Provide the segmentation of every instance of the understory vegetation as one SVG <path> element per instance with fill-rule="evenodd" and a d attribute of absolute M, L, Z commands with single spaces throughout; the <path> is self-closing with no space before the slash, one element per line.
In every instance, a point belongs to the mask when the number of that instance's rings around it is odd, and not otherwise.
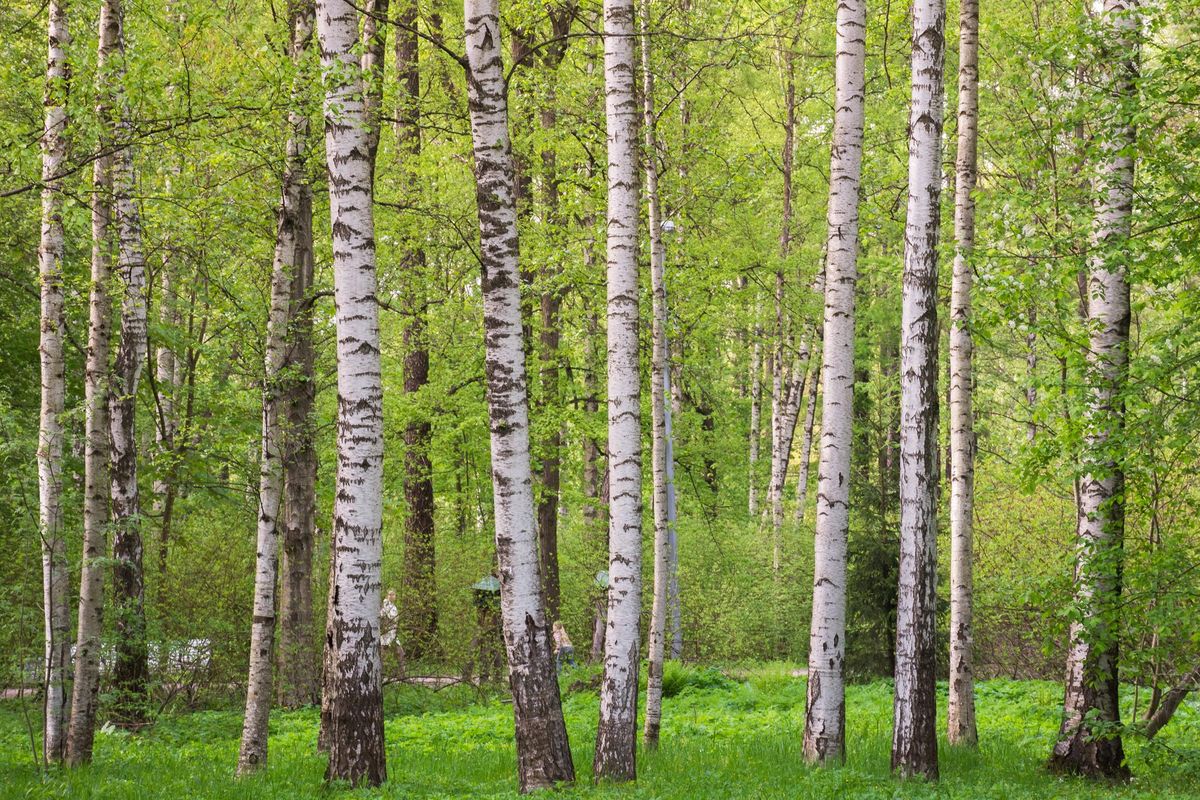
<path fill-rule="evenodd" d="M 1186 703 L 1169 726 L 1151 741 L 1128 734 L 1125 747 L 1135 778 L 1128 786 L 1107 786 L 1048 773 L 1043 766 L 1059 722 L 1062 686 L 1050 682 L 995 679 L 977 685 L 981 745 L 977 751 L 941 745 L 941 780 L 936 784 L 895 781 L 888 766 L 893 692 L 890 680 L 850 686 L 847 693 L 848 757 L 844 768 L 807 768 L 798 754 L 806 687 L 798 665 L 782 662 L 720 669 L 687 667 L 671 662 L 664 678 L 662 746 L 657 752 L 640 753 L 637 785 L 592 787 L 590 767 L 597 707 L 593 668 L 583 667 L 563 673 L 564 709 L 578 773 L 578 784 L 557 797 L 691 798 L 800 797 L 825 798 L 1039 798 L 1200 797 L 1200 706 Z M 319 719 L 315 707 L 272 715 L 269 768 L 260 775 L 236 780 L 233 771 L 241 728 L 240 707 L 166 716 L 142 736 L 107 728 L 97 735 L 95 763 L 84 769 L 43 773 L 33 765 L 24 708 L 19 700 L 0 703 L 0 772 L 6 776 L 0 797 L 173 798 L 298 798 L 340 796 L 396 798 L 516 797 L 511 709 L 503 695 L 458 684 L 439 691 L 417 686 L 391 686 L 385 694 L 386 738 L 391 777 L 383 787 L 346 792 L 322 786 L 325 758 L 314 751 Z M 1125 717 L 1147 699 L 1128 688 L 1123 697 Z M 939 684 L 939 713 L 944 713 L 945 685 Z"/>

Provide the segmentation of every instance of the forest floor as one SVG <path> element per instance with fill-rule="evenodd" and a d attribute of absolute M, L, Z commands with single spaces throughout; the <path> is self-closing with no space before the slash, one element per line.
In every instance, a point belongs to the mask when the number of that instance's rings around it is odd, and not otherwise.
<path fill-rule="evenodd" d="M 807 769 L 799 756 L 805 697 L 804 679 L 793 676 L 794 665 L 771 664 L 721 671 L 668 665 L 662 743 L 657 753 L 641 753 L 636 786 L 592 788 L 591 763 L 598 703 L 584 667 L 564 677 L 565 707 L 579 780 L 576 787 L 549 796 L 601 798 L 989 798 L 1200 798 L 1200 703 L 1192 698 L 1152 743 L 1130 733 L 1125 743 L 1135 780 L 1125 787 L 1098 786 L 1049 774 L 1043 768 L 1056 729 L 1062 689 L 1053 683 L 995 680 L 978 685 L 981 748 L 976 752 L 942 747 L 940 783 L 898 782 L 889 775 L 892 697 L 888 681 L 850 687 L 848 694 L 848 762 L 843 768 Z M 272 714 L 269 770 L 248 780 L 233 778 L 242 719 L 238 711 L 201 711 L 165 716 L 148 732 L 132 736 L 106 728 L 97 735 L 95 765 L 75 771 L 40 771 L 34 766 L 26 712 L 33 713 L 27 700 L 0 701 L 0 797 L 199 800 L 211 798 L 353 798 L 516 797 L 511 705 L 461 684 L 440 691 L 418 686 L 390 686 L 385 699 L 389 781 L 379 789 L 354 791 L 323 787 L 324 760 L 314 749 L 318 719 L 316 709 Z M 1134 694 L 1128 693 L 1125 719 L 1129 719 Z"/>

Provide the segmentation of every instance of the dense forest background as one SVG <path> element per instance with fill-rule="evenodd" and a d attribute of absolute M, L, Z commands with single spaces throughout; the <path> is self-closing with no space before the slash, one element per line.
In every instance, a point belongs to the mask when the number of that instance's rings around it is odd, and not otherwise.
<path fill-rule="evenodd" d="M 771 353 L 805 347 L 822 315 L 814 283 L 823 266 L 833 90 L 833 3 L 680 1 L 649 4 L 660 176 L 672 345 L 682 653 L 684 661 L 806 660 L 811 598 L 816 453 L 791 453 L 776 570 L 769 508 Z M 168 350 L 176 367 L 166 383 L 148 366 L 138 396 L 148 638 L 165 646 L 205 639 L 213 654 L 200 674 L 154 673 L 164 698 L 183 682 L 195 703 L 245 685 L 253 592 L 264 352 L 278 198 L 295 72 L 317 67 L 289 59 L 287 15 L 268 0 L 143 0 L 127 4 L 128 94 L 149 274 L 149 362 Z M 1096 75 L 1106 53 L 1094 12 L 1078 0 L 983 3 L 980 38 L 979 167 L 973 331 L 976 344 L 975 646 L 977 675 L 1061 679 L 1072 606 L 1075 508 L 1086 395 L 1080 278 L 1089 254 L 1091 172 L 1115 102 Z M 460 674 L 476 659 L 477 620 L 471 586 L 495 569 L 477 233 L 464 75 L 461 6 L 419 3 L 421 150 L 415 155 L 397 135 L 382 135 L 375 172 L 386 445 L 383 586 L 398 591 L 400 609 L 435 608 L 437 632 L 408 670 Z M 1200 640 L 1200 397 L 1200 6 L 1184 0 L 1145 4 L 1136 114 L 1137 173 L 1128 263 L 1133 308 L 1124 429 L 1126 527 L 1120 636 L 1122 678 L 1151 692 L 1192 670 Z M 562 460 L 556 516 L 562 621 L 580 651 L 589 649 L 607 549 L 595 468 L 604 443 L 604 300 L 605 136 L 599 3 L 580 3 L 564 35 L 538 2 L 505 3 L 510 122 L 517 165 L 535 468 L 552 456 Z M 898 536 L 897 456 L 900 293 L 907 189 L 908 3 L 872 3 L 868 23 L 853 429 L 847 670 L 853 680 L 892 674 Z M 15 687 L 42 655 L 42 579 L 37 505 L 39 138 L 42 129 L 45 39 L 41 2 L 17 0 L 0 11 L 0 421 L 0 676 Z M 65 228 L 66 366 L 64 520 L 71 574 L 78 576 L 82 532 L 83 384 L 91 242 L 88 203 L 91 162 L 102 148 L 91 80 L 72 81 Z M 316 619 L 323 621 L 333 497 L 335 380 L 329 236 L 315 236 L 317 526 L 312 585 Z M 405 581 L 405 432 L 414 422 L 430 424 L 436 567 L 432 590 Z M 72 71 L 90 76 L 96 51 L 96 3 L 72 7 Z M 954 113 L 946 113 L 942 215 L 946 266 L 953 250 Z M 790 90 L 795 122 L 789 245 L 781 250 L 784 136 Z M 316 232 L 330 230 L 323 152 L 309 152 Z M 428 350 L 428 384 L 405 392 L 405 361 L 418 334 Z M 948 653 L 948 559 L 939 559 L 938 653 Z M 382 93 L 385 120 L 399 118 L 403 87 L 389 65 Z M 760 459 L 750 463 L 754 393 L 761 390 Z M 175 498 L 169 520 L 154 501 L 168 483 Z M 320 82 L 301 100 L 319 119 Z M 776 326 L 776 272 L 783 275 L 782 326 Z M 949 46 L 945 73 L 955 75 L 956 50 Z M 401 258 L 417 242 L 424 262 Z M 954 80 L 947 80 L 947 109 L 955 108 Z M 650 326 L 641 347 L 649 374 Z M 649 392 L 642 420 L 649 441 Z M 938 550 L 950 553 L 944 523 Z"/>

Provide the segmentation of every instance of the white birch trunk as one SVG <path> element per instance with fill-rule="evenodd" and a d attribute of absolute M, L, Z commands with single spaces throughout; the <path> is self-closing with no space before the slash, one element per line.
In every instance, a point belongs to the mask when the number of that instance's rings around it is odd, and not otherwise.
<path fill-rule="evenodd" d="M 141 510 L 138 483 L 138 440 L 136 432 L 136 398 L 147 349 L 147 288 L 140 213 L 135 198 L 136 176 L 132 148 L 127 145 L 113 155 L 113 199 L 118 231 L 118 272 L 122 294 L 120 340 L 113 369 L 112 392 L 109 399 L 109 426 L 111 447 L 111 485 L 114 573 L 114 605 L 117 633 L 116 661 L 113 672 L 117 719 L 127 725 L 138 726 L 146 717 L 148 662 L 144 607 L 143 542 L 141 532 Z M 127 143 L 134 137 L 128 103 L 123 86 L 125 75 L 124 11 L 120 0 L 107 0 L 101 5 L 101 28 L 115 28 L 115 32 L 103 31 L 102 37 L 112 37 L 115 66 L 112 76 L 112 104 L 119 115 L 114 139 Z"/>
<path fill-rule="evenodd" d="M 69 75 L 66 48 L 70 44 L 66 0 L 48 0 L 48 57 L 44 100 L 45 118 L 41 141 L 42 161 L 41 233 L 38 254 L 41 303 L 40 341 L 41 397 L 38 452 L 39 514 L 44 593 L 44 679 L 43 756 L 46 763 L 61 762 L 65 755 L 69 698 L 65 686 L 71 651 L 68 597 L 70 585 L 61 512 L 63 436 L 62 414 L 64 405 L 65 377 L 63 346 L 63 271 L 64 245 L 62 180 L 59 175 L 66 157 L 67 98 Z"/>
<path fill-rule="evenodd" d="M 654 566 L 653 600 L 648 639 L 648 675 L 644 735 L 646 748 L 654 749 L 658 745 L 662 714 L 663 672 L 666 647 L 668 606 L 674 574 L 671 547 L 675 513 L 672 461 L 669 352 L 667 330 L 667 298 L 665 280 L 665 255 L 658 184 L 658 148 L 654 102 L 654 78 L 650 61 L 649 1 L 642 0 L 640 21 L 645 151 L 643 155 L 648 207 L 652 303 L 652 453 L 654 537 L 653 544 Z"/>
<path fill-rule="evenodd" d="M 634 7 L 631 0 L 604 0 L 604 36 L 608 170 L 607 283 L 608 311 L 608 403 L 610 486 L 609 582 L 604 668 L 600 694 L 600 714 L 594 762 L 595 778 L 620 781 L 636 778 L 636 757 L 639 627 L 641 599 L 641 468 L 638 263 L 638 108 L 634 82 Z"/>
<path fill-rule="evenodd" d="M 327 635 L 333 644 L 330 681 L 334 685 L 329 717 L 327 779 L 374 786 L 386 779 L 382 700 L 380 638 L 383 440 L 382 393 L 373 211 L 371 132 L 364 99 L 365 83 L 355 54 L 360 12 L 349 0 L 318 0 L 316 14 L 325 89 L 324 113 L 332 237 L 338 376 L 337 474 L 333 519 L 336 566 L 333 578 L 332 608 Z"/>
<path fill-rule="evenodd" d="M 978 58 L 979 0 L 961 0 L 960 9 L 955 233 L 956 243 L 951 296 L 950 345 L 951 553 L 950 668 L 948 718 L 948 739 L 951 744 L 977 745 L 974 694 L 972 609 L 973 599 L 972 555 L 975 448 L 972 399 L 974 376 L 972 363 L 973 345 L 971 330 L 972 254 L 974 242 L 974 207 L 978 114 Z"/>
<path fill-rule="evenodd" d="M 1083 476 L 1078 480 L 1075 601 L 1079 618 L 1071 624 L 1062 722 L 1049 764 L 1052 768 L 1107 779 L 1125 779 L 1129 776 L 1120 735 L 1096 735 L 1095 725 L 1119 725 L 1118 641 L 1124 525 L 1123 431 L 1131 312 L 1126 245 L 1130 233 L 1134 183 L 1136 131 L 1131 117 L 1137 92 L 1139 7 L 1136 0 L 1105 0 L 1101 20 L 1107 38 L 1104 76 L 1110 95 L 1099 130 L 1101 154 L 1087 280 L 1087 317 L 1089 337 L 1086 374 L 1088 401 L 1084 419 Z"/>
<path fill-rule="evenodd" d="M 803 756 L 810 763 L 838 763 L 845 759 L 845 693 L 846 557 L 848 536 L 854 370 L 854 337 L 856 266 L 858 243 L 858 196 L 861 171 L 864 111 L 866 0 L 843 0 L 837 7 L 836 50 L 836 92 L 828 217 L 827 255 L 824 294 L 822 425 L 814 545 L 814 579 Z"/>
<path fill-rule="evenodd" d="M 107 532 L 110 515 L 109 498 L 110 485 L 108 424 L 110 335 L 112 308 L 109 286 L 111 275 L 111 156 L 101 155 L 93 164 L 91 207 L 92 250 L 89 301 L 89 329 L 85 368 L 85 429 L 83 538 L 75 668 L 66 759 L 67 765 L 76 766 L 91 762 L 98 704 L 104 580 L 107 569 L 104 560 L 108 556 Z M 103 120 L 110 118 L 111 55 L 115 46 L 116 26 L 100 24 L 96 71 L 97 101 L 96 118 Z M 111 145 L 112 132 L 101 128 L 100 147 Z"/>
<path fill-rule="evenodd" d="M 515 173 L 508 128 L 507 94 L 502 65 L 498 0 L 464 0 L 469 104 L 481 245 L 486 378 L 489 415 L 496 545 L 501 587 L 501 615 L 513 701 L 520 791 L 527 792 L 575 779 L 553 662 L 549 626 L 545 618 L 533 499 L 527 383 L 521 309 Z"/>
<path fill-rule="evenodd" d="M 805 516 L 810 469 L 812 444 L 815 420 L 815 413 L 821 376 L 822 357 L 819 350 L 811 359 L 813 373 L 809 379 L 805 414 L 800 451 L 799 472 L 796 490 L 795 522 L 802 525 Z"/>
<path fill-rule="evenodd" d="M 935 640 L 937 500 L 938 492 L 938 349 L 937 297 L 942 124 L 944 99 L 943 83 L 945 0 L 914 0 L 912 36 L 912 93 L 909 120 L 909 166 L 901 331 L 900 520 L 899 592 L 897 602 L 894 717 L 891 767 L 901 776 L 922 775 L 931 780 L 938 777 L 936 725 L 936 644 Z"/>
<path fill-rule="evenodd" d="M 289 319 L 298 256 L 302 257 L 308 244 L 298 240 L 302 233 L 299 221 L 303 199 L 303 162 L 297 158 L 303 147 L 300 142 L 306 134 L 307 120 L 299 109 L 303 90 L 302 75 L 298 73 L 292 88 L 293 108 L 289 113 L 288 157 L 283 182 L 272 270 L 270 301 L 265 340 L 256 561 L 250 656 L 244 722 L 237 769 L 242 776 L 266 766 L 268 752 L 268 725 L 272 696 L 273 660 L 276 620 L 275 614 L 281 502 L 283 487 L 283 424 L 286 411 L 283 384 L 287 356 Z M 313 17 L 310 6 L 304 10 L 292 9 L 290 55 L 297 69 L 312 33 Z"/>

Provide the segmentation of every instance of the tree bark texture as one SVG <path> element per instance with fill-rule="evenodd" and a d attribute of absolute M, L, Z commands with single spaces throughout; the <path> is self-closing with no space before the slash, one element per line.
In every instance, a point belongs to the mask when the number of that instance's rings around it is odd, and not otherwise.
<path fill-rule="evenodd" d="M 814 579 L 805 726 L 803 746 L 805 760 L 811 763 L 841 763 L 845 757 L 845 653 L 847 549 L 853 413 L 855 293 L 858 240 L 858 199 L 861 170 L 864 115 L 866 0 L 842 0 L 837 7 L 835 72 L 836 78 L 833 143 L 831 161 L 824 309 L 822 419 L 814 541 Z"/>
<path fill-rule="evenodd" d="M 608 179 L 607 227 L 608 369 L 608 397 L 610 496 L 608 622 L 606 630 L 604 668 L 600 693 L 600 714 L 594 762 L 596 780 L 629 781 L 636 777 L 637 710 L 641 591 L 641 466 L 638 263 L 638 106 L 635 87 L 634 5 L 631 0 L 604 0 L 604 28 Z"/>
<path fill-rule="evenodd" d="M 380 634 L 382 523 L 383 419 L 373 208 L 373 144 L 367 84 L 355 54 L 360 14 L 350 0 L 318 0 L 316 14 L 325 89 L 324 115 L 332 232 L 335 314 L 338 371 L 337 463 L 333 520 L 333 547 L 336 552 L 327 643 L 331 650 L 330 681 L 334 686 L 329 711 L 329 761 L 326 778 L 376 786 L 386 779 L 382 699 Z"/>
<path fill-rule="evenodd" d="M 1130 234 L 1134 184 L 1136 134 L 1133 119 L 1138 63 L 1139 6 L 1136 0 L 1105 0 L 1100 20 L 1106 35 L 1106 57 L 1102 75 L 1109 96 L 1098 131 L 1100 156 L 1087 276 L 1087 326 L 1089 339 L 1086 370 L 1087 402 L 1084 418 L 1083 474 L 1078 480 L 1075 585 L 1075 620 L 1071 623 L 1062 724 L 1050 760 L 1050 768 L 1098 778 L 1123 780 L 1129 777 L 1119 730 L 1118 630 L 1123 559 L 1124 501 L 1123 441 L 1131 311 L 1127 243 Z"/>
<path fill-rule="evenodd" d="M 501 588 L 501 613 L 515 720 L 519 789 L 525 793 L 575 779 L 553 662 L 550 632 L 543 601 L 533 495 L 524 340 L 522 328 L 515 175 L 508 129 L 507 93 L 502 66 L 498 1 L 494 0 L 464 0 L 469 103 L 481 244 L 484 305 L 485 368 L 489 412 L 496 544 Z"/>
<path fill-rule="evenodd" d="M 945 0 L 915 0 L 913 11 L 908 196 L 904 259 L 901 342 L 900 499 L 900 550 L 897 618 L 892 767 L 901 777 L 920 775 L 934 781 L 938 776 L 936 724 L 936 555 L 938 478 L 938 344 L 937 297 L 943 84 Z"/>

